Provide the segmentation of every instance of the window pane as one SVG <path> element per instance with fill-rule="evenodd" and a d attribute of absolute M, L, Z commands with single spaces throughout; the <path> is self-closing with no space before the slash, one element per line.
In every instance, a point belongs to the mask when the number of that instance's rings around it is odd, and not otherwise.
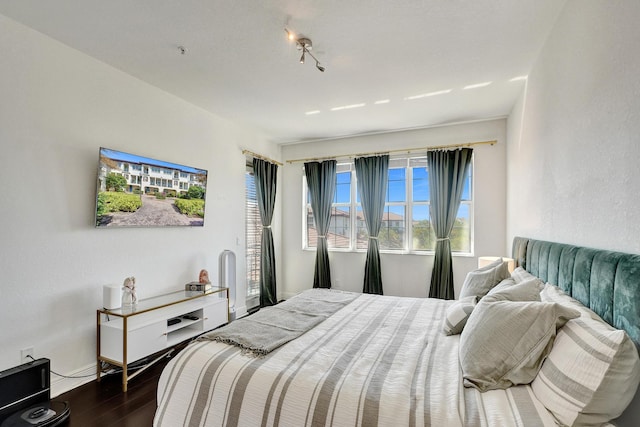
<path fill-rule="evenodd" d="M 459 252 L 470 252 L 470 210 L 468 204 L 462 203 L 459 208 L 458 212 L 451 235 L 451 245 L 452 251 Z"/>
<path fill-rule="evenodd" d="M 350 248 L 350 209 L 347 205 L 333 208 L 332 211 L 329 229 L 327 237 L 328 248 Z"/>
<path fill-rule="evenodd" d="M 383 215 L 383 221 L 379 237 L 380 248 L 390 250 L 400 250 L 404 249 L 405 231 L 404 219 L 405 215 L 405 206 L 385 206 L 385 211 Z"/>
<path fill-rule="evenodd" d="M 406 182 L 405 177 L 406 173 L 406 169 L 389 169 L 388 182 L 388 188 L 387 193 L 386 202 L 406 202 Z"/>
<path fill-rule="evenodd" d="M 334 197 L 333 203 L 350 203 L 351 172 L 342 172 L 336 174 L 336 191 Z"/>
<path fill-rule="evenodd" d="M 330 222 L 329 229 L 327 233 L 327 243 L 329 248 L 350 248 L 350 208 L 347 206 L 341 206 L 339 207 L 333 207 Z M 317 243 L 318 235 L 313 216 L 312 209 L 307 206 L 307 237 L 308 235 L 307 247 L 312 248 L 317 247 Z"/>
<path fill-rule="evenodd" d="M 465 177 L 465 181 L 463 190 L 461 198 L 462 201 L 470 201 L 471 199 L 471 188 L 472 178 L 471 180 L 472 175 L 471 166 L 470 166 Z"/>
<path fill-rule="evenodd" d="M 306 218 L 307 228 L 307 236 L 308 240 L 307 243 L 307 247 L 312 248 L 317 247 L 317 232 L 311 207 L 307 205 L 307 214 Z"/>
<path fill-rule="evenodd" d="M 351 172 L 349 171 L 346 171 L 342 172 L 336 172 L 336 183 L 339 184 L 349 184 L 351 180 Z"/>
<path fill-rule="evenodd" d="M 362 208 L 359 204 L 356 209 L 357 214 L 356 221 L 356 249 L 366 249 L 368 246 L 368 234 Z"/>
<path fill-rule="evenodd" d="M 430 222 L 429 205 L 413 205 L 412 224 L 412 232 L 413 240 L 411 249 L 416 250 L 435 250 L 435 234 Z"/>
<path fill-rule="evenodd" d="M 412 170 L 413 176 L 413 202 L 425 202 L 429 201 L 429 193 L 428 174 L 426 168 L 415 168 Z"/>

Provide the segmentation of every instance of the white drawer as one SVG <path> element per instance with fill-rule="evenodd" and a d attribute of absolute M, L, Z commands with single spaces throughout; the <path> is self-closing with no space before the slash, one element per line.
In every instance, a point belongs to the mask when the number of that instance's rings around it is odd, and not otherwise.
<path fill-rule="evenodd" d="M 127 339 L 127 363 L 130 363 L 161 350 L 165 348 L 167 343 L 166 332 L 166 320 L 163 320 L 135 329 L 128 328 Z M 119 363 L 123 363 L 123 340 L 122 319 L 117 319 L 101 324 L 101 356 L 108 358 Z"/>
<path fill-rule="evenodd" d="M 208 331 L 215 328 L 228 322 L 228 301 L 225 297 L 225 299 L 220 299 L 212 304 L 208 305 L 203 308 L 204 314 L 204 331 Z"/>

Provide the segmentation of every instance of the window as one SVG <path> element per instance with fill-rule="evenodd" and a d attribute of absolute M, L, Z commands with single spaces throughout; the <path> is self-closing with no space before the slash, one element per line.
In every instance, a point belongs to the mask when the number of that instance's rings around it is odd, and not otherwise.
<path fill-rule="evenodd" d="M 247 297 L 255 297 L 260 295 L 260 261 L 261 247 L 262 225 L 257 201 L 255 180 L 252 165 L 247 165 L 245 176 L 245 204 L 246 220 L 245 225 L 246 253 L 247 291 Z"/>
<path fill-rule="evenodd" d="M 355 172 L 352 173 L 353 164 L 338 164 L 336 170 L 336 189 L 332 206 L 330 225 L 326 237 L 329 248 L 336 249 L 350 249 L 352 238 L 351 234 L 352 224 L 352 218 L 351 214 L 352 210 L 351 202 L 355 183 L 353 179 Z M 317 233 L 311 207 L 310 196 L 306 186 L 306 178 L 303 187 L 305 192 L 306 208 L 306 234 L 305 241 L 308 242 L 306 247 L 317 247 Z"/>
<path fill-rule="evenodd" d="M 436 239 L 429 213 L 430 199 L 426 156 L 397 158 L 389 159 L 388 186 L 381 230 L 378 237 L 381 251 L 396 253 L 431 253 L 435 248 Z M 355 168 L 352 162 L 337 165 L 336 182 L 336 191 L 332 207 L 331 220 L 327 240 L 330 251 L 365 251 L 368 244 L 368 235 L 357 188 Z M 452 251 L 459 253 L 472 253 L 472 247 L 473 211 L 472 188 L 472 166 L 466 176 L 461 203 L 451 236 Z M 304 248 L 315 248 L 317 244 L 317 236 L 306 181 L 303 176 L 304 208 L 305 214 L 303 244 Z"/>

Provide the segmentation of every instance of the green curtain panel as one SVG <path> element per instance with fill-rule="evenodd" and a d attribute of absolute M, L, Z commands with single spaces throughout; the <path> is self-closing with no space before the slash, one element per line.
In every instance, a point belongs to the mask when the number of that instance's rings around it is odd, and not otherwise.
<path fill-rule="evenodd" d="M 330 225 L 332 204 L 336 187 L 336 160 L 329 160 L 321 162 L 309 162 L 304 164 L 305 173 L 317 235 L 317 247 L 313 288 L 331 288 L 331 279 L 327 240 L 326 236 Z"/>
<path fill-rule="evenodd" d="M 271 224 L 275 205 L 277 182 L 278 165 L 254 157 L 253 162 L 253 167 L 256 184 L 256 194 L 262 225 L 261 248 L 260 275 L 260 303 L 261 307 L 275 305 L 277 301 L 275 252 Z"/>
<path fill-rule="evenodd" d="M 388 175 L 389 155 L 364 157 L 354 159 L 358 188 L 366 226 L 369 235 L 363 289 L 363 293 L 383 294 L 383 289 L 379 251 L 379 244 L 378 237 L 382 223 L 388 182 Z"/>
<path fill-rule="evenodd" d="M 471 162 L 473 150 L 468 148 L 448 151 L 431 151 L 427 152 L 429 189 L 430 193 L 430 208 L 431 222 L 436 235 L 436 243 L 434 265 L 430 283 L 429 298 L 454 299 L 454 290 L 450 235 L 454 225 L 461 199 L 465 177 Z"/>

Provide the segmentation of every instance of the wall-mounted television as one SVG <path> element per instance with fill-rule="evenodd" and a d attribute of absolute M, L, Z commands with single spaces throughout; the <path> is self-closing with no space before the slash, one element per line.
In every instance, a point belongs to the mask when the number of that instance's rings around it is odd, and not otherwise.
<path fill-rule="evenodd" d="M 203 226 L 204 222 L 207 175 L 206 170 L 100 147 L 99 156 L 95 223 L 97 227 L 151 227 L 174 226 Z"/>

